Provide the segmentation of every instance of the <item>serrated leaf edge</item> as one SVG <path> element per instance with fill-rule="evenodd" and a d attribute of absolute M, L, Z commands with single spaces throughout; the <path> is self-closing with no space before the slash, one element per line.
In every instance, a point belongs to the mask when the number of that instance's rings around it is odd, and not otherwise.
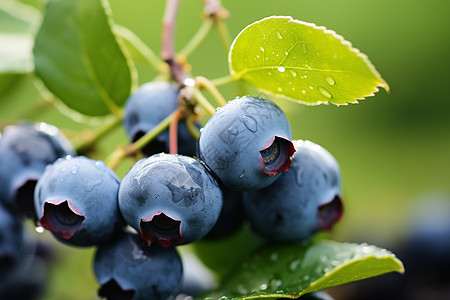
<path fill-rule="evenodd" d="M 389 94 L 390 88 L 388 84 L 381 76 L 369 59 L 367 55 L 363 53 L 357 48 L 353 47 L 352 43 L 348 41 L 342 36 L 338 34 L 333 30 L 328 29 L 324 26 L 320 26 L 313 23 L 303 21 L 295 19 L 291 16 L 269 16 L 254 22 L 248 25 L 243 29 L 239 33 L 233 41 L 228 52 L 228 65 L 231 76 L 236 80 L 241 80 L 242 75 L 238 75 L 232 67 L 232 58 L 231 58 L 233 49 L 236 42 L 242 33 L 248 28 L 266 20 L 271 19 L 288 19 L 288 22 L 292 22 L 312 27 L 322 31 L 326 34 L 330 34 L 342 42 L 342 44 L 346 46 L 366 63 L 370 69 L 375 75 L 379 81 L 369 94 L 364 95 L 360 98 L 356 98 L 352 101 L 346 101 L 346 103 L 335 103 L 331 101 L 326 101 L 308 102 L 286 96 L 282 94 L 278 94 L 264 89 L 258 88 L 256 89 L 262 90 L 277 97 L 310 106 L 314 106 L 322 104 L 333 104 L 337 106 L 348 105 L 349 103 L 356 104 L 368 97 L 375 96 L 375 93 L 379 92 L 379 87 L 383 87 Z M 271 69 L 275 69 L 278 67 L 267 67 Z M 246 71 L 242 74 L 248 73 Z"/>

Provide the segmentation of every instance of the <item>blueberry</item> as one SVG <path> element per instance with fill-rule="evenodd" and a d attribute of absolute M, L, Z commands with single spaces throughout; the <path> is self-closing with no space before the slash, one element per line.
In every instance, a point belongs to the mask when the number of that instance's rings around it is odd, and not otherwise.
<path fill-rule="evenodd" d="M 178 106 L 178 91 L 176 87 L 167 82 L 151 82 L 143 85 L 135 92 L 128 99 L 125 106 L 125 114 L 123 124 L 130 140 L 134 142 L 151 130 L 174 111 Z M 179 154 L 193 156 L 196 151 L 196 142 L 188 130 L 185 121 L 181 120 L 178 125 L 178 150 Z M 162 152 L 169 152 L 169 134 L 167 129 L 154 140 L 148 144 L 141 151 L 148 156 Z"/>
<path fill-rule="evenodd" d="M 35 191 L 35 201 L 36 213 L 41 226 L 51 231 L 57 239 L 68 244 L 78 246 L 92 246 L 103 242 L 113 237 L 123 227 L 123 221 L 118 210 L 117 197 L 120 181 L 116 174 L 101 161 L 96 161 L 82 156 L 74 157 L 63 158 L 48 166 L 38 182 Z"/>
<path fill-rule="evenodd" d="M 17 214 L 27 217 L 35 217 L 34 212 L 35 212 L 33 198 L 34 189 L 37 181 L 43 172 L 47 164 L 51 163 L 61 157 L 68 155 L 73 155 L 74 151 L 70 143 L 60 131 L 55 127 L 45 123 L 20 123 L 22 124 L 12 125 L 5 127 L 0 143 L 0 190 L 2 191 L 0 195 L 0 201 L 13 208 Z"/>
<path fill-rule="evenodd" d="M 218 239 L 226 237 L 238 231 L 244 223 L 245 219 L 245 215 L 243 206 L 242 201 L 242 193 L 235 191 L 229 189 L 225 187 L 222 187 L 223 197 L 223 205 L 218 219 L 216 223 L 212 229 L 208 233 L 205 237 L 205 239 Z"/>
<path fill-rule="evenodd" d="M 190 157 L 174 154 L 161 153 L 138 161 L 128 172 L 124 177 L 120 185 L 119 194 L 119 208 L 126 222 L 142 234 L 143 239 L 150 245 L 154 242 L 166 247 L 173 245 L 190 243 L 205 236 L 214 225 L 218 218 L 222 205 L 222 193 L 216 180 L 201 163 Z"/>
<path fill-rule="evenodd" d="M 24 233 L 22 224 L 16 216 L 2 204 L 0 202 L 0 283 L 13 274 L 19 264 L 20 264 L 22 256 L 25 250 Z"/>
<path fill-rule="evenodd" d="M 99 290 L 99 296 L 107 299 L 134 300 L 155 299 L 153 300 L 167 299 L 177 294 L 181 284 L 183 270 L 181 260 L 175 247 L 164 248 L 157 245 L 148 246 L 137 234 L 125 232 L 117 238 L 98 247 L 94 260 L 94 271 L 98 281 L 101 286 Z"/>
<path fill-rule="evenodd" d="M 341 197 L 341 186 L 340 171 L 337 161 L 326 149 L 312 142 L 299 140 L 294 142 L 296 152 L 293 157 L 291 168 L 287 172 L 282 174 L 278 180 L 268 187 L 259 191 L 244 193 L 243 203 L 247 217 L 253 230 L 271 240 L 283 242 L 306 240 L 319 230 L 330 230 L 333 224 L 341 218 L 343 209 Z"/>
<path fill-rule="evenodd" d="M 243 97 L 231 101 L 217 110 L 215 114 L 210 118 L 201 131 L 198 146 L 200 159 L 220 178 L 224 185 L 230 189 L 238 191 L 251 191 L 261 189 L 273 183 L 281 172 L 289 170 L 292 155 L 295 151 L 291 141 L 291 130 L 289 122 L 283 111 L 274 103 L 266 99 L 254 97 Z"/>

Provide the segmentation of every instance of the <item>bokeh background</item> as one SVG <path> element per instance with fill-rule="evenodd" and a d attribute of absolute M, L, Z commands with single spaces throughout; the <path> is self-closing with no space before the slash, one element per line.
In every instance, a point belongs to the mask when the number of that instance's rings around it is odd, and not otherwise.
<path fill-rule="evenodd" d="M 345 217 L 334 229 L 331 238 L 341 241 L 364 241 L 395 249 L 409 233 L 413 221 L 411 212 L 419 201 L 427 201 L 436 194 L 450 203 L 450 21 L 448 17 L 450 2 L 438 0 L 396 0 L 363 1 L 359 0 L 277 0 L 223 0 L 222 4 L 231 12 L 228 24 L 232 38 L 250 23 L 271 15 L 289 15 L 297 19 L 324 26 L 337 32 L 368 56 L 391 88 L 390 94 L 383 90 L 358 104 L 337 107 L 333 105 L 305 106 L 284 101 L 279 101 L 291 120 L 294 138 L 311 140 L 327 148 L 337 159 L 341 165 L 343 180 L 343 196 L 345 203 Z M 96 285 L 91 266 L 93 249 L 72 248 L 55 243 L 50 235 L 43 233 L 40 238 L 47 239 L 56 255 L 55 263 L 50 271 L 47 291 L 43 298 L 52 300 L 95 299 Z M 86 126 L 38 104 L 39 96 L 32 84 L 32 76 L 21 76 L 14 79 L 9 88 L 0 95 L 0 120 L 5 121 L 26 117 L 31 120 L 48 122 L 64 129 L 78 131 Z M 115 22 L 132 30 L 156 52 L 160 52 L 160 33 L 165 1 L 131 0 L 110 0 Z M 189 59 L 193 75 L 202 75 L 209 78 L 217 78 L 227 74 L 226 54 L 215 31 Z M 202 0 L 183 0 L 181 4 L 176 32 L 176 48 L 181 49 L 201 24 Z M 102 142 L 99 156 L 112 152 L 117 142 L 124 142 L 124 132 L 120 129 Z M 241 95 L 239 90 L 226 87 L 223 91 L 228 99 Z M 44 0 L 23 0 L 39 9 L 43 8 Z M 141 77 L 141 82 L 151 80 L 155 74 L 148 72 Z"/>

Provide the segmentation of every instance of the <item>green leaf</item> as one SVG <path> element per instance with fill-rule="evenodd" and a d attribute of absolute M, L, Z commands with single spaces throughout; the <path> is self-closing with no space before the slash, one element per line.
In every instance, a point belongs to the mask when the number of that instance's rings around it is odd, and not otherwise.
<path fill-rule="evenodd" d="M 227 300 L 225 299 L 260 299 L 297 298 L 304 294 L 394 271 L 400 272 L 404 271 L 402 263 L 391 253 L 387 250 L 365 244 L 341 243 L 330 241 L 320 241 L 315 243 L 287 245 L 276 245 L 264 248 L 257 252 L 240 266 L 234 274 L 228 278 L 218 290 L 206 295 L 202 298 Z"/>
<path fill-rule="evenodd" d="M 33 68 L 32 49 L 34 37 L 33 33 L 35 25 L 40 21 L 40 15 L 38 11 L 32 7 L 15 1 L 3 0 L 0 5 L 0 73 L 6 73 L 19 74 L 31 72 Z"/>
<path fill-rule="evenodd" d="M 110 8 L 106 0 L 50 0 L 47 5 L 43 23 L 36 37 L 34 53 L 36 72 L 48 89 L 65 103 L 69 107 L 83 114 L 94 116 L 106 115 L 112 112 L 118 114 L 136 83 L 135 69 L 121 42 L 114 34 L 112 30 L 113 24 Z"/>
<path fill-rule="evenodd" d="M 308 104 L 332 103 L 337 104 L 353 103 L 377 92 L 379 86 L 389 91 L 389 86 L 381 77 L 367 57 L 336 33 L 325 28 L 284 16 L 275 16 L 265 18 L 250 25 L 243 29 L 233 42 L 229 54 L 229 66 L 231 75 L 236 79 L 241 79 L 260 89 L 280 97 Z"/>

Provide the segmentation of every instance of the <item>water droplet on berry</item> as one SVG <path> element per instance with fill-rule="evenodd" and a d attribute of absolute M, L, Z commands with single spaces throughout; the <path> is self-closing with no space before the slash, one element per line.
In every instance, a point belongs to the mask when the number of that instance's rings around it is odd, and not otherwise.
<path fill-rule="evenodd" d="M 84 186 L 84 190 L 87 192 L 90 192 L 97 186 L 101 185 L 103 181 L 101 180 L 103 179 L 93 179 L 95 180 L 91 180 Z"/>
<path fill-rule="evenodd" d="M 78 173 L 79 169 L 80 168 L 78 164 L 74 164 L 76 165 L 73 165 L 71 169 L 71 173 L 74 175 Z"/>
<path fill-rule="evenodd" d="M 277 35 L 279 39 L 283 39 L 283 37 L 281 33 L 279 32 L 277 32 Z"/>
<path fill-rule="evenodd" d="M 285 72 L 285 67 L 283 66 L 278 66 L 277 70 L 280 72 Z"/>
<path fill-rule="evenodd" d="M 248 115 L 244 115 L 243 118 L 243 122 L 246 128 L 250 131 L 254 133 L 256 133 L 258 129 L 258 124 L 256 120 L 253 116 Z"/>

